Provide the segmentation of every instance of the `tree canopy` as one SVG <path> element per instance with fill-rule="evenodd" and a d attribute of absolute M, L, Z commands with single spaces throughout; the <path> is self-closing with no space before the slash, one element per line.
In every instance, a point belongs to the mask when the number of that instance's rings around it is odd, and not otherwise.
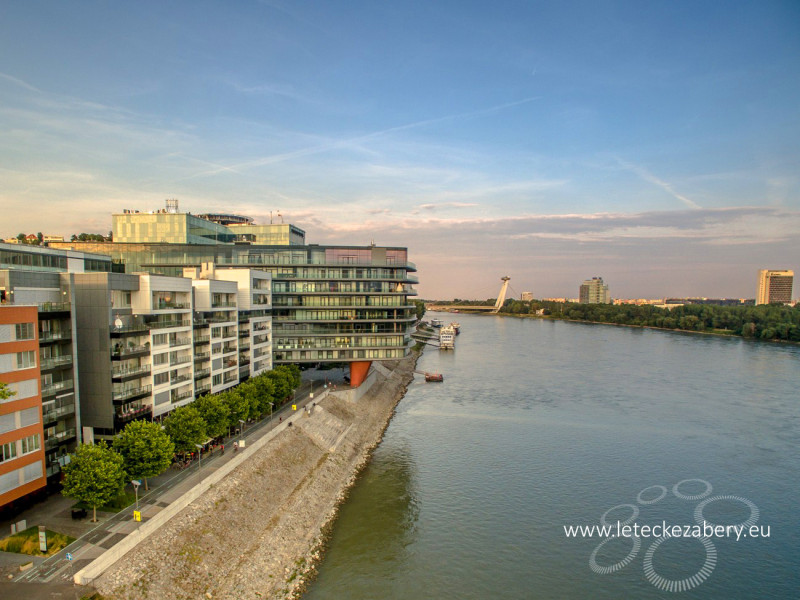
<path fill-rule="evenodd" d="M 96 522 L 96 508 L 105 504 L 118 495 L 125 485 L 126 477 L 123 457 L 109 448 L 103 442 L 93 445 L 82 444 L 78 447 L 75 453 L 71 455 L 69 463 L 63 467 L 62 494 L 86 503 L 93 508 L 93 522 Z"/>
<path fill-rule="evenodd" d="M 184 452 L 193 452 L 196 450 L 195 445 L 204 443 L 208 437 L 206 429 L 206 424 L 197 408 L 191 405 L 187 405 L 175 409 L 164 421 L 165 430 L 171 439 L 175 446 L 176 450 Z"/>
<path fill-rule="evenodd" d="M 129 423 L 113 441 L 113 449 L 123 457 L 126 471 L 131 478 L 145 480 L 145 489 L 148 489 L 147 478 L 156 476 L 165 471 L 170 466 L 175 450 L 174 443 L 158 423 L 141 420 L 137 420 Z"/>

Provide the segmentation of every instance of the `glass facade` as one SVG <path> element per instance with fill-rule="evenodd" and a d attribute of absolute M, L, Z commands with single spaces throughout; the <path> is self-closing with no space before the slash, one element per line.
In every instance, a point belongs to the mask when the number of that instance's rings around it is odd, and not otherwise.
<path fill-rule="evenodd" d="M 115 263 L 124 264 L 127 273 L 140 271 L 171 276 L 182 276 L 184 267 L 197 267 L 206 262 L 213 262 L 219 267 L 245 267 L 269 272 L 272 276 L 274 359 L 276 363 L 346 362 L 400 358 L 406 355 L 411 344 L 410 329 L 417 318 L 413 302 L 416 266 L 407 260 L 407 249 L 398 247 L 291 245 L 278 246 L 169 243 L 119 243 L 115 232 L 115 243 L 69 243 L 76 249 L 111 255 Z"/>

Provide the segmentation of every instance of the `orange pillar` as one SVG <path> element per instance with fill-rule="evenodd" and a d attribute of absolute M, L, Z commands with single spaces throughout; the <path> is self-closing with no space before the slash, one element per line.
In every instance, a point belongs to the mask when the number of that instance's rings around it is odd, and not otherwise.
<path fill-rule="evenodd" d="M 358 361 L 350 363 L 350 385 L 353 387 L 359 387 L 366 378 L 372 361 Z"/>

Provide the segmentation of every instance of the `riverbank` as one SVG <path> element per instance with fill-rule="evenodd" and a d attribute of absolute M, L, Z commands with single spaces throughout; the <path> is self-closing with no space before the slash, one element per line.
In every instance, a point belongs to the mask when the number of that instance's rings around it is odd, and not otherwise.
<path fill-rule="evenodd" d="M 575 323 L 612 326 L 670 332 L 704 335 L 758 342 L 770 342 L 796 345 L 800 345 L 800 342 L 790 340 L 774 339 L 764 339 L 751 337 L 747 337 L 731 332 L 726 332 L 721 330 L 713 331 L 702 331 L 674 328 L 669 328 L 646 325 L 627 324 L 602 321 L 595 321 L 579 319 L 572 319 L 549 315 L 545 316 L 527 314 L 499 313 L 467 313 L 464 314 L 471 314 L 481 316 L 497 316 L 530 319 L 534 319 Z"/>
<path fill-rule="evenodd" d="M 373 387 L 357 402 L 348 401 L 343 394 L 331 393 L 293 427 L 288 427 L 253 456 L 96 580 L 93 585 L 108 599 L 133 600 L 147 597 L 180 600 L 200 598 L 297 598 L 320 557 L 326 528 L 332 523 L 342 500 L 382 437 L 395 408 L 411 381 L 418 353 L 386 365 L 392 372 L 388 377 L 379 370 Z"/>

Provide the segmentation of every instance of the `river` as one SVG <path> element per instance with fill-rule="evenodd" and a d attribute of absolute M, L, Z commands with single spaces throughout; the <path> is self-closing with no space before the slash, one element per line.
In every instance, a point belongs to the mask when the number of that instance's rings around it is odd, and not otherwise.
<path fill-rule="evenodd" d="M 418 376 L 399 406 L 380 446 L 341 510 L 317 577 L 303 600 L 593 598 L 796 598 L 800 589 L 800 531 L 797 514 L 800 485 L 800 347 L 710 336 L 566 322 L 457 314 L 463 328 L 453 353 L 428 347 L 419 362 L 419 369 L 444 373 L 444 383 L 426 383 Z M 654 527 L 649 536 L 567 537 L 564 527 L 601 525 L 601 519 L 616 528 L 618 522 Z M 726 537 L 677 537 L 674 527 L 691 536 L 699 523 L 718 525 L 746 524 L 738 540 L 732 528 Z M 658 540 L 664 523 L 674 536 Z"/>

